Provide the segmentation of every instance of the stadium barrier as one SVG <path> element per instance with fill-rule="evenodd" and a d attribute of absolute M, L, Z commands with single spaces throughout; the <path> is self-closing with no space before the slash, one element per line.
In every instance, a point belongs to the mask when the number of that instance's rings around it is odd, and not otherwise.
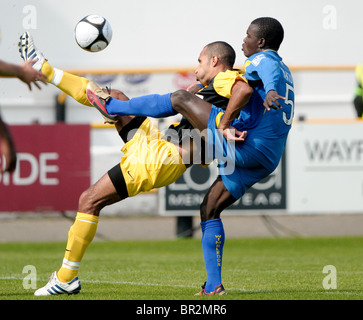
<path fill-rule="evenodd" d="M 242 214 L 254 215 L 269 214 L 300 214 L 363 213 L 363 138 L 361 134 L 363 130 L 363 120 L 355 119 L 320 119 L 318 120 L 295 121 L 290 133 L 286 150 L 278 167 L 270 176 L 250 188 L 243 197 L 225 211 L 225 213 L 237 215 Z M 206 169 L 198 166 L 193 166 L 175 183 L 159 190 L 159 211 L 166 215 L 198 215 L 200 203 L 209 186 L 217 176 L 217 170 L 214 165 Z"/>
<path fill-rule="evenodd" d="M 79 69 L 74 68 L 64 70 L 73 74 L 91 74 L 95 75 L 114 74 L 140 74 L 163 73 L 193 73 L 196 67 L 166 67 L 162 68 L 158 67 L 156 68 L 115 68 L 109 69 L 105 68 L 99 69 L 95 68 Z M 319 71 L 354 71 L 355 65 L 350 64 L 344 65 L 293 65 L 289 67 L 292 72 L 297 71 L 297 72 L 306 71 L 310 72 Z M 243 69 L 243 65 L 237 65 L 235 69 Z"/>
<path fill-rule="evenodd" d="M 363 139 L 361 134 L 363 130 L 363 120 L 353 119 L 312 119 L 304 121 L 295 121 L 288 140 L 286 151 L 277 169 L 267 178 L 253 187 L 226 212 L 229 214 L 292 214 L 363 213 Z M 10 126 L 18 151 L 18 169 L 11 175 L 7 173 L 0 175 L 0 212 L 19 211 L 53 211 L 76 210 L 79 196 L 86 188 L 120 160 L 122 156 L 120 140 L 111 125 L 94 124 L 90 125 L 63 124 L 49 125 L 24 125 Z M 196 165 L 186 171 L 183 176 L 172 185 L 153 191 L 149 196 L 153 198 L 156 212 L 163 215 L 184 216 L 199 215 L 199 206 L 207 189 L 215 179 L 217 172 L 215 165 L 204 168 Z M 91 146 L 92 134 L 93 130 L 102 131 L 110 136 L 114 136 L 118 146 Z M 125 212 L 132 213 L 130 202 Z M 128 200 L 140 202 L 136 197 Z M 117 203 L 114 210 L 120 210 Z"/>
<path fill-rule="evenodd" d="M 13 174 L 5 173 L 0 175 L 0 212 L 44 212 L 77 210 L 79 194 L 90 186 L 90 179 L 91 162 L 90 153 L 90 125 L 74 125 L 64 124 L 42 125 L 35 124 L 33 125 L 11 125 L 10 129 L 17 149 L 17 166 Z M 0 159 L 0 165 L 4 165 L 4 159 Z"/>

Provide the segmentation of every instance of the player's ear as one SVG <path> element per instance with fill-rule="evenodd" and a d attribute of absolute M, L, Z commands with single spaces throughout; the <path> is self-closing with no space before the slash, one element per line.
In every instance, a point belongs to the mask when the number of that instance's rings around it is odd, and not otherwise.
<path fill-rule="evenodd" d="M 219 58 L 217 56 L 213 55 L 211 60 L 213 68 L 214 67 L 217 65 L 217 64 L 219 60 Z"/>
<path fill-rule="evenodd" d="M 263 49 L 265 45 L 266 41 L 265 42 L 265 38 L 261 38 L 259 39 L 257 45 L 258 43 L 258 48 Z"/>

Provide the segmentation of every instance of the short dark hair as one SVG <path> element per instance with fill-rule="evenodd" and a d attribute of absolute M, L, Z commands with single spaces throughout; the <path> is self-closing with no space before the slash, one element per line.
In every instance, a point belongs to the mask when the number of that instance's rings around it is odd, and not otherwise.
<path fill-rule="evenodd" d="M 210 56 L 215 55 L 220 59 L 223 64 L 232 69 L 234 65 L 236 57 L 236 55 L 235 51 L 232 46 L 227 43 L 223 41 L 218 41 L 210 43 L 206 46 L 208 49 L 208 53 L 209 51 Z"/>
<path fill-rule="evenodd" d="M 278 50 L 283 40 L 284 36 L 284 30 L 280 22 L 274 18 L 268 17 L 262 17 L 254 20 L 254 21 L 250 22 L 258 27 L 258 38 L 265 38 L 265 44 L 264 49 L 269 49 Z"/>

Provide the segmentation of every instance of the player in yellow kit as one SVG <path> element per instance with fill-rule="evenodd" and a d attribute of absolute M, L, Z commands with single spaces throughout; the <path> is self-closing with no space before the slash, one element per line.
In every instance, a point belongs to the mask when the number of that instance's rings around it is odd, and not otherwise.
<path fill-rule="evenodd" d="M 83 255 L 96 232 L 100 210 L 105 206 L 136 195 L 141 192 L 164 186 L 172 183 L 177 180 L 187 168 L 192 165 L 190 158 L 195 149 L 191 151 L 189 143 L 184 144 L 188 147 L 184 148 L 183 140 L 193 140 L 188 129 L 193 129 L 188 121 L 183 118 L 180 123 L 172 126 L 164 135 L 145 117 L 123 116 L 112 119 L 121 137 L 125 143 L 122 149 L 125 155 L 120 162 L 110 170 L 97 182 L 80 195 L 78 211 L 74 225 L 70 228 L 66 250 L 62 266 L 58 271 L 53 273 L 47 285 L 34 293 L 40 296 L 66 293 L 73 294 L 80 292 L 81 286 L 78 276 L 78 272 Z M 196 76 L 207 73 L 205 87 L 197 85 L 200 94 L 206 100 L 225 109 L 230 96 L 230 90 L 234 84 L 241 81 L 245 82 L 239 71 L 231 71 L 236 57 L 232 47 L 222 41 L 206 45 L 211 58 L 214 62 L 204 66 L 199 65 L 196 71 Z M 35 48 L 33 40 L 27 32 L 22 35 L 19 45 L 23 60 L 38 59 L 33 67 L 41 71 L 48 77 L 48 81 L 84 105 L 91 106 L 86 97 L 86 88 L 89 83 L 88 79 L 76 76 L 52 67 L 44 58 L 43 54 Z M 111 96 L 121 100 L 129 100 L 122 92 L 117 90 L 111 90 Z M 200 147 L 203 152 L 203 141 Z M 193 87 L 192 91 L 198 91 Z"/>
<path fill-rule="evenodd" d="M 355 95 L 353 103 L 356 111 L 356 114 L 358 118 L 362 118 L 363 116 L 363 63 L 361 63 L 356 66 L 355 70 L 356 80 L 357 82 L 355 90 Z"/>

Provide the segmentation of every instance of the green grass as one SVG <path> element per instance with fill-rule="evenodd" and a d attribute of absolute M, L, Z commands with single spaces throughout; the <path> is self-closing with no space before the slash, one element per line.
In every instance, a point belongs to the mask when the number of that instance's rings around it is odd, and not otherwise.
<path fill-rule="evenodd" d="M 0 243 L 0 300 L 146 300 L 362 300 L 363 279 L 362 260 L 363 237 L 343 237 L 341 238 L 280 238 L 258 239 L 227 239 L 224 249 L 223 271 L 222 278 L 228 295 L 219 297 L 213 296 L 194 297 L 206 278 L 200 240 L 196 239 L 182 239 L 170 241 L 153 241 L 95 242 L 91 244 L 82 262 L 79 276 L 82 282 L 82 290 L 80 294 L 72 296 L 61 295 L 42 298 L 33 296 L 34 289 L 24 289 L 23 280 L 26 275 L 22 273 L 24 265 L 34 265 L 37 272 L 37 288 L 42 287 L 47 282 L 51 272 L 59 269 L 63 256 L 65 243 Z M 322 272 L 325 265 L 335 265 L 337 272 L 337 289 L 323 289 L 323 280 L 327 275 Z"/>

